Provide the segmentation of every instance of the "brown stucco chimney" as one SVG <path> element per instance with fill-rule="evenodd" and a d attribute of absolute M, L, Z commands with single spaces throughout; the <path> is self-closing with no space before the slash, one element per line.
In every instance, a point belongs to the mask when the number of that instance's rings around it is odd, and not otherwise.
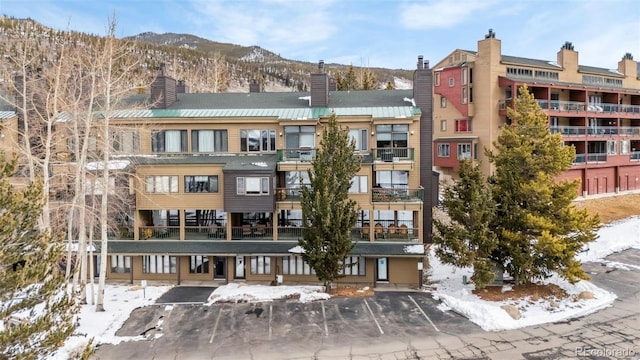
<path fill-rule="evenodd" d="M 418 56 L 417 68 L 414 72 L 413 77 L 413 98 L 415 105 L 421 110 L 420 123 L 420 183 L 424 190 L 423 225 L 423 236 L 424 242 L 432 242 L 432 208 L 435 204 L 434 202 L 438 197 L 439 174 L 433 170 L 432 152 L 433 132 L 433 108 L 432 95 L 433 75 L 432 71 L 429 67 L 429 61 L 423 59 L 423 56 Z"/>
<path fill-rule="evenodd" d="M 329 82 L 328 75 L 324 71 L 324 61 L 320 59 L 318 66 L 318 73 L 311 73 L 311 107 L 328 107 L 329 99 Z"/>
<path fill-rule="evenodd" d="M 169 107 L 177 101 L 177 89 L 176 80 L 170 77 L 165 74 L 165 65 L 161 63 L 156 77 L 151 85 L 151 95 L 150 99 L 151 103 L 151 108 L 158 109 L 165 109 Z"/>

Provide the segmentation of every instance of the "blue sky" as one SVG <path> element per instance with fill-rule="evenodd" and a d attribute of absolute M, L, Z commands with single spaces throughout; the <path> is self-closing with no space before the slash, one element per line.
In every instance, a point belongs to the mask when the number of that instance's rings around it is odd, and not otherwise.
<path fill-rule="evenodd" d="M 104 35 L 108 20 L 115 12 L 118 37 L 149 31 L 158 32 L 188 33 L 216 41 L 248 46 L 257 45 L 293 60 L 348 64 L 360 66 L 414 69 L 418 55 L 422 55 L 434 65 L 455 49 L 476 50 L 478 41 L 492 28 L 501 41 L 503 54 L 556 61 L 556 54 L 565 41 L 571 41 L 578 52 L 580 64 L 613 69 L 625 53 L 631 52 L 635 60 L 640 60 L 640 0 L 426 0 L 419 1 L 401 0 L 104 0 L 0 0 L 0 13 L 16 17 L 30 17 L 50 27 Z"/>

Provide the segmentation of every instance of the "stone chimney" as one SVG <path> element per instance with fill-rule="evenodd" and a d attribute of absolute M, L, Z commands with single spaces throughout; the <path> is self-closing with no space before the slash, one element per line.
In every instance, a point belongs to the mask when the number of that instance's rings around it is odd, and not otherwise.
<path fill-rule="evenodd" d="M 164 109 L 168 108 L 177 101 L 177 89 L 176 80 L 165 75 L 165 65 L 161 63 L 156 77 L 151 85 L 151 95 L 150 99 L 151 103 L 151 108 L 156 109 Z"/>
<path fill-rule="evenodd" d="M 618 71 L 623 74 L 624 74 L 626 78 L 635 79 L 638 77 L 638 62 L 633 60 L 633 57 L 631 53 L 626 53 L 623 57 L 621 61 L 618 62 Z"/>
<path fill-rule="evenodd" d="M 311 107 L 328 107 L 329 99 L 329 82 L 328 75 L 324 71 L 324 61 L 320 59 L 318 66 L 318 73 L 311 73 L 311 84 L 310 88 L 311 92 Z"/>
<path fill-rule="evenodd" d="M 176 91 L 176 93 L 183 94 L 188 93 L 188 87 L 185 82 L 185 80 L 179 80 L 177 84 Z"/>
<path fill-rule="evenodd" d="M 257 93 L 262 92 L 260 83 L 256 79 L 252 79 L 250 82 L 249 87 L 249 92 L 252 93 Z"/>
<path fill-rule="evenodd" d="M 418 56 L 417 68 L 414 72 L 413 77 L 413 99 L 416 106 L 421 110 L 420 123 L 420 183 L 425 190 L 423 213 L 423 238 L 425 242 L 432 242 L 432 209 L 438 196 L 439 174 L 432 170 L 433 165 L 432 156 L 433 152 L 432 148 L 433 134 L 433 102 L 432 97 L 433 73 L 429 66 L 429 61 L 423 59 L 422 55 Z"/>

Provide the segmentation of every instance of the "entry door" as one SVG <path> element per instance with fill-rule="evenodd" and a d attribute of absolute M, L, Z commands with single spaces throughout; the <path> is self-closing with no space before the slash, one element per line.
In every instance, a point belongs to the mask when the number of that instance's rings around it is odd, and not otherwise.
<path fill-rule="evenodd" d="M 235 278 L 238 279 L 244 279 L 245 277 L 245 260 L 243 256 L 236 256 L 235 273 Z"/>
<path fill-rule="evenodd" d="M 214 267 L 215 265 L 214 274 L 214 279 L 226 279 L 226 257 L 222 256 L 214 256 Z"/>
<path fill-rule="evenodd" d="M 388 281 L 388 258 L 378 258 L 377 261 L 377 281 Z"/>

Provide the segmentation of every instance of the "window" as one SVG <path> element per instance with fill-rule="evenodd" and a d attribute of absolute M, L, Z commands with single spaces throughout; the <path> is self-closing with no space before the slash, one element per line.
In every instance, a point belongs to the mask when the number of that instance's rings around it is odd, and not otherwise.
<path fill-rule="evenodd" d="M 447 120 L 441 120 L 440 123 L 440 129 L 442 132 L 446 132 L 447 130 Z"/>
<path fill-rule="evenodd" d="M 215 152 L 228 152 L 228 137 L 227 130 L 191 130 L 191 142 L 192 152 L 214 153 Z"/>
<path fill-rule="evenodd" d="M 408 181 L 409 171 L 376 171 L 376 182 L 377 186 L 384 188 L 397 188 L 406 189 L 408 186 Z"/>
<path fill-rule="evenodd" d="M 471 159 L 471 144 L 469 143 L 462 143 L 457 145 L 458 155 L 458 159 L 460 160 L 467 159 Z"/>
<path fill-rule="evenodd" d="M 345 258 L 342 263 L 346 265 L 342 271 L 342 275 L 350 275 L 365 276 L 365 257 L 351 256 Z"/>
<path fill-rule="evenodd" d="M 349 193 L 367 193 L 368 191 L 368 177 L 364 175 L 357 175 L 352 178 L 351 182 L 351 186 L 349 190 Z"/>
<path fill-rule="evenodd" d="M 269 195 L 269 177 L 237 177 L 237 195 Z"/>
<path fill-rule="evenodd" d="M 462 104 L 466 104 L 468 101 L 467 92 L 467 88 L 466 86 L 461 88 L 461 102 Z"/>
<path fill-rule="evenodd" d="M 315 275 L 315 271 L 303 260 L 301 256 L 297 255 L 287 256 L 283 257 L 283 274 L 288 275 Z"/>
<path fill-rule="evenodd" d="M 185 193 L 218 193 L 218 176 L 206 176 L 200 175 L 198 176 L 184 176 L 184 189 Z"/>
<path fill-rule="evenodd" d="M 440 100 L 440 104 L 441 108 L 446 108 L 447 104 L 447 99 L 445 98 L 447 97 L 441 96 Z"/>
<path fill-rule="evenodd" d="M 272 152 L 276 150 L 276 131 L 273 129 L 265 129 L 261 130 L 253 129 L 250 130 L 244 129 L 240 131 L 240 139 L 241 151 L 246 152 Z"/>
<path fill-rule="evenodd" d="M 468 80 L 468 70 L 466 67 L 461 69 L 461 83 L 462 85 L 466 85 Z"/>
<path fill-rule="evenodd" d="M 440 77 L 441 73 L 439 72 L 435 72 L 434 77 L 435 75 L 434 82 L 434 86 L 440 86 Z"/>
<path fill-rule="evenodd" d="M 458 132 L 469 132 L 471 131 L 470 120 L 468 119 L 459 119 L 455 120 L 455 131 Z"/>
<path fill-rule="evenodd" d="M 507 67 L 507 73 L 508 75 L 512 75 L 526 77 L 533 77 L 533 71 L 530 69 L 517 68 Z"/>
<path fill-rule="evenodd" d="M 285 138 L 285 145 L 286 149 L 313 148 L 315 147 L 315 126 L 284 126 Z"/>
<path fill-rule="evenodd" d="M 438 144 L 437 152 L 437 156 L 440 157 L 450 157 L 450 144 L 446 143 L 447 144 Z"/>
<path fill-rule="evenodd" d="M 187 130 L 164 130 L 162 131 L 152 131 L 152 152 L 187 152 Z"/>
<path fill-rule="evenodd" d="M 355 140 L 355 145 L 356 151 L 367 151 L 368 149 L 368 138 L 367 133 L 368 133 L 367 129 L 350 129 L 349 131 L 349 135 L 351 139 Z"/>
<path fill-rule="evenodd" d="M 146 193 L 178 193 L 178 176 L 146 176 Z"/>
<path fill-rule="evenodd" d="M 250 270 L 251 274 L 260 275 L 271 274 L 271 270 L 270 266 L 271 258 L 268 256 L 251 256 L 250 261 Z"/>
<path fill-rule="evenodd" d="M 143 273 L 148 274 L 174 274 L 177 272 L 176 261 L 177 258 L 174 256 L 160 255 L 156 256 L 152 255 L 150 256 L 143 256 Z"/>
<path fill-rule="evenodd" d="M 408 144 L 408 137 L 409 125 L 405 124 L 398 124 L 394 125 L 377 125 L 376 128 L 377 133 L 376 136 L 376 147 L 379 148 L 391 147 L 394 148 L 407 148 Z"/>
<path fill-rule="evenodd" d="M 104 191 L 103 180 L 102 178 L 87 178 L 85 190 L 85 195 L 102 195 L 103 191 Z M 115 194 L 116 192 L 115 177 L 109 177 L 108 184 L 108 188 L 107 190 L 108 194 Z"/>
<path fill-rule="evenodd" d="M 137 131 L 117 131 L 112 134 L 113 138 L 112 143 L 114 152 L 121 153 L 132 154 L 140 152 L 139 135 Z"/>
<path fill-rule="evenodd" d="M 209 274 L 209 258 L 206 256 L 190 256 L 189 265 L 189 273 L 194 274 Z"/>
<path fill-rule="evenodd" d="M 455 85 L 455 81 L 454 77 L 449 77 L 449 87 L 453 87 Z"/>
<path fill-rule="evenodd" d="M 111 255 L 110 264 L 111 269 L 111 273 L 131 273 L 131 257 L 122 255 Z"/>
<path fill-rule="evenodd" d="M 627 140 L 622 140 L 621 143 L 621 154 L 629 154 L 630 150 L 630 142 Z"/>
<path fill-rule="evenodd" d="M 607 140 L 607 154 L 609 155 L 613 155 L 617 154 L 617 142 L 613 140 L 609 140 L 608 142 Z"/>
<path fill-rule="evenodd" d="M 469 87 L 468 89 L 469 93 L 469 102 L 472 103 L 473 101 L 473 87 Z"/>

